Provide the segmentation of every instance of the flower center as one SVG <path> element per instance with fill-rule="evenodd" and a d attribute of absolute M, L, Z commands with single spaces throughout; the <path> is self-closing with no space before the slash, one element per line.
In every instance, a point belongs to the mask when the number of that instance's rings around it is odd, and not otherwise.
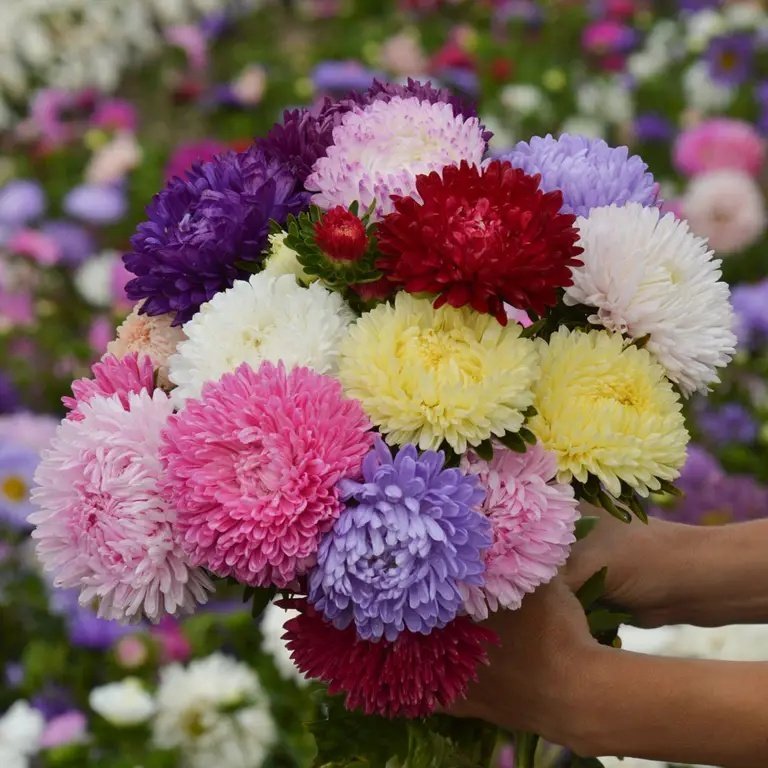
<path fill-rule="evenodd" d="M 29 489 L 27 484 L 21 476 L 17 475 L 10 475 L 4 479 L 0 488 L 4 496 L 12 502 L 19 503 L 23 501 L 27 498 Z"/>
<path fill-rule="evenodd" d="M 719 57 L 719 63 L 721 68 L 725 71 L 733 71 L 737 66 L 739 62 L 739 57 L 733 50 L 724 50 Z"/>
<path fill-rule="evenodd" d="M 592 395 L 595 399 L 612 400 L 624 406 L 635 407 L 639 404 L 640 399 L 636 390 L 631 381 L 617 381 L 598 381 L 595 385 Z"/>

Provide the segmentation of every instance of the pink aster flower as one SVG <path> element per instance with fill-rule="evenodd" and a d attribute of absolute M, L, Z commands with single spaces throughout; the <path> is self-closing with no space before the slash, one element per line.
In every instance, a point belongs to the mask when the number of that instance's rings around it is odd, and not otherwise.
<path fill-rule="evenodd" d="M 72 383 L 73 397 L 68 396 L 62 397 L 62 402 L 69 411 L 66 419 L 75 420 L 82 420 L 82 406 L 98 396 L 108 396 L 117 394 L 124 408 L 129 408 L 129 393 L 138 393 L 144 390 L 152 393 L 155 388 L 153 363 L 150 357 L 133 352 L 120 359 L 113 354 L 106 354 L 100 362 L 95 363 L 92 368 L 93 379 L 82 378 Z"/>
<path fill-rule="evenodd" d="M 245 584 L 287 586 L 314 564 L 321 535 L 330 529 L 342 510 L 336 483 L 344 477 L 356 477 L 372 441 L 368 419 L 357 401 L 344 398 L 339 382 L 300 366 L 289 371 L 265 362 L 256 372 L 246 364 L 204 387 L 202 399 L 188 401 L 184 410 L 169 420 L 161 453 L 166 472 L 165 495 L 178 512 L 177 529 L 190 560 L 221 576 L 232 576 Z"/>
<path fill-rule="evenodd" d="M 162 431 L 173 408 L 166 394 L 158 389 L 152 394 L 146 391 L 128 396 L 127 408 L 118 396 L 97 397 L 79 406 L 81 420 L 64 420 L 37 470 L 32 500 L 38 508 L 28 519 L 36 527 L 31 536 L 37 540 L 37 554 L 46 571 L 53 572 L 55 587 L 80 588 L 80 604 L 88 605 L 97 600 L 100 618 L 138 621 L 143 615 L 156 622 L 164 615 L 191 611 L 197 602 L 205 602 L 210 584 L 203 572 L 190 567 L 174 535 L 175 510 L 160 494 L 162 470 L 159 455 Z"/>
<path fill-rule="evenodd" d="M 454 115 L 453 107 L 449 103 L 421 101 L 416 97 L 396 97 L 388 101 L 381 100 L 347 113 L 333 132 L 333 144 L 328 148 L 326 156 L 317 160 L 306 183 L 307 190 L 314 192 L 313 202 L 325 211 L 340 205 L 346 208 L 354 201 L 358 201 L 363 211 L 375 201 L 377 217 L 381 217 L 393 211 L 391 195 L 412 196 L 419 200 L 415 183 L 417 175 L 438 171 L 449 165 L 459 165 L 462 159 L 471 165 L 479 165 L 486 149 L 483 129 L 478 119 Z"/>
<path fill-rule="evenodd" d="M 483 587 L 464 587 L 465 609 L 476 621 L 487 618 L 489 610 L 494 611 L 500 608 L 518 609 L 525 594 L 550 581 L 565 562 L 574 539 L 574 525 L 579 516 L 573 490 L 569 484 L 558 483 L 555 479 L 557 471 L 556 458 L 539 444 L 529 447 L 525 453 L 513 452 L 497 444 L 490 462 L 481 459 L 471 452 L 462 459 L 462 470 L 478 476 L 487 493 L 480 510 L 491 519 L 493 531 L 493 545 L 485 552 L 486 582 Z"/>
<path fill-rule="evenodd" d="M 40 746 L 45 749 L 49 749 L 84 741 L 87 733 L 87 720 L 84 714 L 77 710 L 70 710 L 54 717 L 47 722 L 40 741 Z"/>
<path fill-rule="evenodd" d="M 710 171 L 727 169 L 742 171 L 755 177 L 760 174 L 766 159 L 766 142 L 750 123 L 732 118 L 714 118 L 704 121 L 680 134 L 674 146 L 673 157 L 675 165 L 681 173 L 691 176 Z"/>

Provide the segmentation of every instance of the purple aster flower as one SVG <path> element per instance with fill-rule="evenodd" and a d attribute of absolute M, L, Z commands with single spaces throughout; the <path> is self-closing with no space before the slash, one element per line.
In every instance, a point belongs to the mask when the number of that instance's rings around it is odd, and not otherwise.
<path fill-rule="evenodd" d="M 735 328 L 740 346 L 751 348 L 765 343 L 768 338 L 768 278 L 753 284 L 743 284 L 735 286 L 732 290 L 731 299 L 736 318 Z"/>
<path fill-rule="evenodd" d="M 513 150 L 502 157 L 529 174 L 540 174 L 541 188 L 546 192 L 560 190 L 563 195 L 563 212 L 586 217 L 593 208 L 615 204 L 620 206 L 633 201 L 649 207 L 658 203 L 658 186 L 644 161 L 638 155 L 630 155 L 627 147 L 610 147 L 604 140 L 564 134 L 557 139 L 552 136 L 534 137 L 528 142 L 519 142 Z"/>
<path fill-rule="evenodd" d="M 34 508 L 30 500 L 30 491 L 33 485 L 33 476 L 39 462 L 38 453 L 7 439 L 0 438 L 0 521 L 18 530 L 25 530 L 31 527 L 27 522 L 27 518 Z"/>
<path fill-rule="evenodd" d="M 88 223 L 98 225 L 106 225 L 114 223 L 122 219 L 127 210 L 127 200 L 124 192 L 118 185 L 84 184 L 74 188 L 68 192 L 63 201 L 63 208 L 67 214 Z"/>
<path fill-rule="evenodd" d="M 755 85 L 754 94 L 760 111 L 757 122 L 758 129 L 764 134 L 768 134 L 768 81 L 764 81 Z"/>
<path fill-rule="evenodd" d="M 736 32 L 731 34 L 715 37 L 711 41 L 705 55 L 709 68 L 710 75 L 714 81 L 726 85 L 736 86 L 745 82 L 751 75 L 755 50 L 754 38 L 750 32 Z"/>
<path fill-rule="evenodd" d="M 0 224 L 13 227 L 22 226 L 42 215 L 45 209 L 45 194 L 40 184 L 35 181 L 26 179 L 15 179 L 0 187 Z"/>
<path fill-rule="evenodd" d="M 681 11 L 686 12 L 694 13 L 702 10 L 720 8 L 723 4 L 723 0 L 677 0 L 678 7 Z"/>
<path fill-rule="evenodd" d="M 79 591 L 75 589 L 64 589 L 52 588 L 49 594 L 50 607 L 53 612 L 62 616 L 66 623 L 70 641 L 74 646 L 95 650 L 108 650 L 122 637 L 136 632 L 136 628 L 114 621 L 99 618 L 93 611 L 80 605 L 78 600 Z"/>
<path fill-rule="evenodd" d="M 248 277 L 238 262 L 260 262 L 267 242 L 271 219 L 283 223 L 289 214 L 298 214 L 307 204 L 307 195 L 297 190 L 294 175 L 278 161 L 266 158 L 263 151 L 253 148 L 241 153 L 225 153 L 189 171 L 184 179 L 173 178 L 147 208 L 148 220 L 140 225 L 131 241 L 132 251 L 123 257 L 127 269 L 136 276 L 126 286 L 127 297 L 135 301 L 146 299 L 141 311 L 151 315 L 174 312 L 176 326 L 186 322 L 215 294 L 232 286 L 236 279 Z"/>
<path fill-rule="evenodd" d="M 409 443 L 394 456 L 380 439 L 362 462 L 363 482 L 343 480 L 338 486 L 347 504 L 331 531 L 323 538 L 318 553 L 318 562 L 309 579 L 309 600 L 340 630 L 354 623 L 361 638 L 394 640 L 401 631 L 426 634 L 451 622 L 462 606 L 460 584 L 482 585 L 485 579 L 482 551 L 491 545 L 491 528 L 488 520 L 476 510 L 485 495 L 477 480 L 456 469 L 445 469 L 443 452 L 426 451 L 421 454 Z"/>
<path fill-rule="evenodd" d="M 655 143 L 660 142 L 665 143 L 670 141 L 675 136 L 675 128 L 673 124 L 667 117 L 660 113 L 656 112 L 647 112 L 637 115 L 634 121 L 633 128 L 634 137 L 638 143 Z"/>
<path fill-rule="evenodd" d="M 41 713 L 46 720 L 50 720 L 72 710 L 74 701 L 72 692 L 63 686 L 51 684 L 47 684 L 44 688 L 31 698 L 30 704 Z"/>
<path fill-rule="evenodd" d="M 55 242 L 59 250 L 61 261 L 70 266 L 78 266 L 96 252 L 96 243 L 90 232 L 82 226 L 73 222 L 64 219 L 48 220 L 41 225 L 40 232 Z"/>
<path fill-rule="evenodd" d="M 718 407 L 708 407 L 705 402 L 698 410 L 697 419 L 697 425 L 708 443 L 717 446 L 732 443 L 741 443 L 748 444 L 756 441 L 758 434 L 758 425 L 750 412 L 741 403 L 731 402 Z"/>
<path fill-rule="evenodd" d="M 380 74 L 364 66 L 358 61 L 351 60 L 349 61 L 324 61 L 315 66 L 311 74 L 311 79 L 316 90 L 344 94 L 350 91 L 364 90 L 370 88 Z"/>
<path fill-rule="evenodd" d="M 16 412 L 20 406 L 20 402 L 18 394 L 10 379 L 0 370 L 0 415 L 8 414 Z"/>

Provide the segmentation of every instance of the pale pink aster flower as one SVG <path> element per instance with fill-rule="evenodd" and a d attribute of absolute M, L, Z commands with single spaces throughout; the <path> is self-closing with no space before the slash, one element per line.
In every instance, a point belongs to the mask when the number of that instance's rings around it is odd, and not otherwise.
<path fill-rule="evenodd" d="M 333 131 L 333 142 L 325 156 L 317 160 L 306 182 L 307 189 L 315 193 L 311 202 L 326 210 L 339 205 L 346 207 L 357 200 L 363 211 L 376 201 L 376 215 L 380 218 L 394 210 L 391 195 L 412 196 L 419 200 L 415 185 L 416 175 L 442 170 L 447 165 L 459 165 L 462 160 L 479 167 L 486 149 L 484 130 L 477 119 L 454 115 L 453 107 L 449 103 L 421 101 L 416 97 L 396 97 L 388 101 L 378 100 L 365 107 L 348 112 Z"/>
<path fill-rule="evenodd" d="M 673 151 L 674 164 L 681 173 L 690 176 L 711 171 L 727 169 L 742 171 L 752 176 L 759 176 L 766 159 L 766 143 L 753 125 L 745 121 L 722 117 L 703 121 L 680 134 L 676 141 Z"/>
<path fill-rule="evenodd" d="M 529 447 L 525 453 L 515 453 L 496 443 L 491 462 L 480 459 L 472 451 L 462 458 L 461 468 L 466 472 L 478 476 L 487 493 L 480 511 L 491 519 L 493 531 L 493 545 L 485 552 L 486 580 L 484 587 L 464 587 L 465 610 L 476 620 L 486 619 L 489 612 L 504 608 L 515 610 L 520 607 L 525 594 L 550 581 L 565 562 L 575 538 L 574 527 L 579 515 L 572 486 L 556 482 L 557 464 L 555 456 L 538 444 Z"/>
<path fill-rule="evenodd" d="M 136 353 L 148 356 L 158 373 L 158 384 L 167 389 L 172 386 L 168 378 L 168 360 L 176 351 L 178 344 L 187 337 L 180 326 L 172 326 L 173 315 L 164 315 L 152 316 L 140 313 L 141 304 L 138 304 L 117 330 L 117 338 L 109 343 L 106 351 L 118 358 L 122 358 L 132 353 Z"/>
<path fill-rule="evenodd" d="M 369 422 L 358 402 L 344 397 L 339 382 L 302 366 L 289 371 L 265 361 L 256 372 L 246 364 L 204 387 L 201 400 L 188 400 L 184 410 L 169 420 L 161 453 L 166 473 L 164 492 L 169 503 L 179 511 L 176 526 L 191 563 L 204 566 L 219 576 L 233 576 L 244 584 L 287 586 L 314 564 L 320 537 L 330 529 L 342 510 L 336 485 L 342 478 L 359 476 L 362 459 L 373 443 Z"/>
<path fill-rule="evenodd" d="M 44 750 L 84 741 L 87 737 L 87 720 L 84 714 L 78 710 L 71 710 L 54 717 L 48 721 L 42 735 L 40 745 Z"/>
<path fill-rule="evenodd" d="M 762 236 L 768 225 L 765 204 L 761 190 L 751 176 L 741 171 L 733 170 L 718 170 L 699 175 L 691 181 L 682 200 L 682 210 L 692 230 L 696 235 L 708 239 L 710 247 L 722 254 L 736 253 L 752 245 Z"/>
<path fill-rule="evenodd" d="M 42 232 L 30 229 L 21 229 L 11 236 L 7 243 L 7 247 L 11 252 L 28 257 L 42 266 L 50 266 L 56 264 L 61 256 L 60 248 L 55 240 Z"/>
<path fill-rule="evenodd" d="M 113 354 L 108 354 L 92 366 L 93 379 L 81 378 L 72 383 L 72 396 L 63 396 L 62 403 L 69 411 L 66 419 L 75 420 L 83 419 L 81 406 L 95 397 L 117 394 L 124 408 L 129 408 L 129 395 L 145 390 L 152 393 L 155 388 L 153 363 L 149 357 L 133 352 L 120 359 Z"/>
<path fill-rule="evenodd" d="M 145 391 L 128 395 L 127 409 L 119 396 L 97 397 L 79 406 L 81 420 L 64 420 L 36 472 L 32 500 L 38 508 L 28 519 L 36 527 L 31 536 L 37 540 L 37 554 L 46 571 L 53 572 L 56 587 L 79 588 L 81 606 L 98 602 L 98 616 L 109 619 L 139 620 L 143 615 L 156 622 L 164 615 L 191 611 L 198 602 L 205 602 L 211 585 L 203 572 L 189 566 L 174 534 L 175 509 L 160 495 L 162 471 L 159 455 L 161 433 L 173 409 L 167 395 L 160 389 L 151 394 Z"/>

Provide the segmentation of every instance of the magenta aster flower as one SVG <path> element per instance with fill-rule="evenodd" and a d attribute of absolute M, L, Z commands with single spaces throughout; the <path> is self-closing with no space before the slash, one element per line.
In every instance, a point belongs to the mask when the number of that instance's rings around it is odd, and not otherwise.
<path fill-rule="evenodd" d="M 363 210 L 375 202 L 377 215 L 381 217 L 393 211 L 391 195 L 416 196 L 416 175 L 442 170 L 447 165 L 458 165 L 463 159 L 470 165 L 479 165 L 486 149 L 483 129 L 478 119 L 454 115 L 451 105 L 444 103 L 431 103 L 415 98 L 394 97 L 388 101 L 375 101 L 364 108 L 358 108 L 344 115 L 339 126 L 333 130 L 333 144 L 328 148 L 326 156 L 318 159 L 306 183 L 307 189 L 314 192 L 313 203 L 326 210 L 340 205 L 346 207 L 358 200 Z"/>
<path fill-rule="evenodd" d="M 109 353 L 92 366 L 93 379 L 84 378 L 76 380 L 72 383 L 73 396 L 64 396 L 61 401 L 69 411 L 67 418 L 71 420 L 82 420 L 82 405 L 99 396 L 109 396 L 117 394 L 124 408 L 129 408 L 129 394 L 145 391 L 152 393 L 155 388 L 153 363 L 149 356 L 132 353 L 121 358 Z"/>
<path fill-rule="evenodd" d="M 31 535 L 38 540 L 37 553 L 46 570 L 54 573 L 54 586 L 80 589 L 80 603 L 86 605 L 97 599 L 101 618 L 139 620 L 143 614 L 155 622 L 165 614 L 191 611 L 197 602 L 205 602 L 210 584 L 203 573 L 189 566 L 173 532 L 175 509 L 160 496 L 161 468 L 159 456 L 162 429 L 174 409 L 163 390 L 128 395 L 128 410 L 117 396 L 95 398 L 80 406 L 81 420 L 63 420 L 35 475 L 36 487 L 31 498 L 39 510 L 31 514 L 28 521 L 37 527 Z"/>
<path fill-rule="evenodd" d="M 330 529 L 342 508 L 336 484 L 345 477 L 358 477 L 362 459 L 372 444 L 369 422 L 358 402 L 344 397 L 339 382 L 300 366 L 287 373 L 283 365 L 263 363 L 256 372 L 246 364 L 203 388 L 202 399 L 188 401 L 184 410 L 170 419 L 161 453 L 166 472 L 165 497 L 180 512 L 176 526 L 191 561 L 221 576 L 233 576 L 240 582 L 257 586 L 272 584 L 285 588 L 314 564 L 321 536 Z"/>
<path fill-rule="evenodd" d="M 555 456 L 536 443 L 524 453 L 516 453 L 496 444 L 491 462 L 481 459 L 471 452 L 462 459 L 462 470 L 477 477 L 487 493 L 480 510 L 492 521 L 493 544 L 485 554 L 486 574 L 484 586 L 466 586 L 464 590 L 466 611 L 477 620 L 487 618 L 489 610 L 494 611 L 501 607 L 513 610 L 519 608 L 525 594 L 550 581 L 565 562 L 574 539 L 574 527 L 579 514 L 571 485 L 556 482 L 557 464 Z"/>

